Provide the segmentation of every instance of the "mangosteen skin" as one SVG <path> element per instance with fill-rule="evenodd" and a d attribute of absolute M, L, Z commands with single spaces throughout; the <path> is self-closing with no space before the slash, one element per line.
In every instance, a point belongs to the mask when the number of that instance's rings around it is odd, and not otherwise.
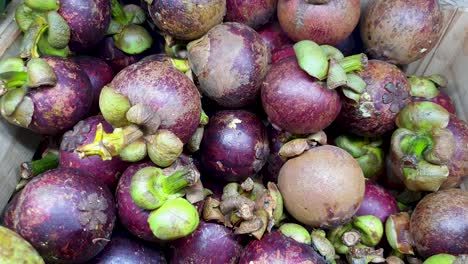
<path fill-rule="evenodd" d="M 291 238 L 285 236 L 278 231 L 273 231 L 270 233 L 265 233 L 261 240 L 253 240 L 247 245 L 240 259 L 239 264 L 264 264 L 262 263 L 287 264 L 305 263 L 316 264 L 325 264 L 327 263 L 311 246 L 298 242 Z"/>
<path fill-rule="evenodd" d="M 369 180 L 366 180 L 365 187 L 365 192 L 363 200 L 360 207 L 356 213 L 356 216 L 373 215 L 377 217 L 385 224 L 387 218 L 392 214 L 395 214 L 399 212 L 399 209 L 396 200 L 391 193 L 382 187 L 375 183 Z"/>
<path fill-rule="evenodd" d="M 268 73 L 262 86 L 261 95 L 263 107 L 268 116 L 270 122 L 276 127 L 294 134 L 307 134 L 319 132 L 330 125 L 339 114 L 341 107 L 341 101 L 337 91 L 329 89 L 309 75 L 299 67 L 295 56 L 286 58 L 273 65 Z"/>
<path fill-rule="evenodd" d="M 292 45 L 293 43 L 284 32 L 281 28 L 278 22 L 275 21 L 268 24 L 257 30 L 257 31 L 260 35 L 266 44 L 272 54 L 277 50 L 282 48 L 287 45 Z"/>
<path fill-rule="evenodd" d="M 34 105 L 34 111 L 29 128 L 34 132 L 47 135 L 55 135 L 65 131 L 72 127 L 79 121 L 86 117 L 90 109 L 93 99 L 92 90 L 92 86 L 88 77 L 81 69 L 79 65 L 74 62 L 70 59 L 55 57 L 45 57 L 46 62 L 53 68 L 58 80 L 56 86 L 42 86 L 30 90 L 27 96 L 30 97 Z"/>
<path fill-rule="evenodd" d="M 240 182 L 253 175 L 259 172 L 265 164 L 269 151 L 269 145 L 266 130 L 261 120 L 255 114 L 242 110 L 226 110 L 218 112 L 211 118 L 209 123 L 205 128 L 203 139 L 201 145 L 201 159 L 204 169 L 210 176 L 227 181 L 233 181 Z"/>
<path fill-rule="evenodd" d="M 60 7 L 58 12 L 69 25 L 71 32 L 71 36 L 70 47 L 75 50 L 80 50 L 92 47 L 98 43 L 103 39 L 109 25 L 111 18 L 111 5 L 109 0 L 83 0 L 79 1 L 73 0 L 60 0 Z"/>
<path fill-rule="evenodd" d="M 79 57 L 75 57 L 74 60 L 81 68 L 86 74 L 90 80 L 93 93 L 93 100 L 91 108 L 91 112 L 95 113 L 99 113 L 99 99 L 100 93 L 103 87 L 107 84 L 111 82 L 114 76 L 112 68 L 103 60 L 99 58 L 87 56 L 83 56 Z"/>
<path fill-rule="evenodd" d="M 290 214 L 301 223 L 312 227 L 329 228 L 338 226 L 347 222 L 353 217 L 359 208 L 363 199 L 365 191 L 365 179 L 361 168 L 356 160 L 347 152 L 337 147 L 329 145 L 325 145 L 308 150 L 299 156 L 289 160 L 284 164 L 279 173 L 278 180 L 278 187 L 283 197 L 285 207 Z"/>
<path fill-rule="evenodd" d="M 115 46 L 115 42 L 113 37 L 105 37 L 98 46 L 97 51 L 98 51 L 95 55 L 105 60 L 112 69 L 115 74 L 119 72 L 126 67 L 137 62 L 142 58 L 143 54 L 131 55 L 127 54 L 120 50 Z"/>
<path fill-rule="evenodd" d="M 270 51 L 258 33 L 249 27 L 240 23 L 228 22 L 214 27 L 203 37 L 188 44 L 188 58 L 193 72 L 198 79 L 201 92 L 222 107 L 233 108 L 238 108 L 246 106 L 255 102 L 260 93 L 260 87 L 262 82 L 268 71 L 271 58 Z"/>
<path fill-rule="evenodd" d="M 442 32 L 443 21 L 443 17 L 437 0 L 397 0 L 393 1 L 377 0 L 369 3 L 360 23 L 361 35 L 366 51 L 371 57 L 391 62 L 397 64 L 408 64 L 422 58 L 434 48 Z"/>
<path fill-rule="evenodd" d="M 267 127 L 267 131 L 269 142 L 269 147 L 270 151 L 268 156 L 266 165 L 262 169 L 263 182 L 265 183 L 272 182 L 276 183 L 278 179 L 278 175 L 281 168 L 284 165 L 285 161 L 279 156 L 279 152 L 281 148 L 286 142 L 286 137 L 284 136 L 284 132 L 279 131 L 274 128 L 271 125 Z"/>
<path fill-rule="evenodd" d="M 127 168 L 129 164 L 123 161 L 118 157 L 114 157 L 110 160 L 103 160 L 98 156 L 89 156 L 81 159 L 76 151 L 75 151 L 77 147 L 91 143 L 94 141 L 98 124 L 102 124 L 104 132 L 111 133 L 113 130 L 112 126 L 104 120 L 103 116 L 99 115 L 97 116 L 90 117 L 77 123 L 73 129 L 65 133 L 61 143 L 59 155 L 59 163 L 60 167 L 71 168 L 75 168 L 87 172 L 88 174 L 107 186 L 110 190 L 114 190 L 123 171 Z"/>
<path fill-rule="evenodd" d="M 209 223 L 201 221 L 196 230 L 188 236 L 177 240 L 171 243 L 170 245 L 172 253 L 171 263 L 176 264 L 194 263 L 201 264 L 221 263 L 230 264 L 234 264 L 238 263 L 241 254 L 243 250 L 243 246 L 239 243 L 239 237 L 234 235 L 232 230 L 222 225 L 214 223 Z"/>
<path fill-rule="evenodd" d="M 207 33 L 211 28 L 221 23 L 226 13 L 226 0 L 198 0 L 196 1 L 174 0 L 172 1 L 153 1 L 152 4 L 148 5 L 148 10 L 151 17 L 156 26 L 167 34 L 177 39 L 186 40 L 193 40 L 201 37 Z"/>
<path fill-rule="evenodd" d="M 148 218 L 151 211 L 143 209 L 136 205 L 130 193 L 130 189 L 131 181 L 135 173 L 141 169 L 150 166 L 154 166 L 154 164 L 150 162 L 144 162 L 142 163 L 134 164 L 130 166 L 125 170 L 120 179 L 117 188 L 115 196 L 118 210 L 119 219 L 123 226 L 134 235 L 141 239 L 152 242 L 156 242 L 158 241 L 151 230 L 148 222 Z"/>
<path fill-rule="evenodd" d="M 254 29 L 257 29 L 261 26 L 269 22 L 275 13 L 278 0 L 254 0 L 250 1 L 240 0 L 226 0 L 226 5 L 227 9 L 225 19 L 225 21 L 232 22 L 236 22 L 245 24 Z"/>
<path fill-rule="evenodd" d="M 119 232 L 113 234 L 111 240 L 100 254 L 92 260 L 87 263 L 92 264 L 112 264 L 116 263 L 135 264 L 139 263 L 150 264 L 166 264 L 167 262 L 165 257 L 161 249 L 157 245 L 146 243 L 143 241 L 135 238 L 126 232 Z"/>
<path fill-rule="evenodd" d="M 410 85 L 405 74 L 399 68 L 392 64 L 378 60 L 370 60 L 366 69 L 359 73 L 360 77 L 364 80 L 367 85 L 358 103 L 342 95 L 342 110 L 338 120 L 341 126 L 353 133 L 362 136 L 380 136 L 387 132 L 392 131 L 395 127 L 395 120 L 397 115 L 401 109 L 411 102 L 410 89 Z"/>
<path fill-rule="evenodd" d="M 456 111 L 455 106 L 450 96 L 442 91 L 440 91 L 438 95 L 436 97 L 428 99 L 427 98 L 419 97 L 413 97 L 413 101 L 415 102 L 422 101 L 429 101 L 437 104 L 445 108 L 448 112 L 452 114 L 456 114 Z"/>
<path fill-rule="evenodd" d="M 158 114 L 161 120 L 160 129 L 168 129 L 179 137 L 183 143 L 187 143 L 198 127 L 200 121 L 201 111 L 201 104 L 200 95 L 195 85 L 189 78 L 172 66 L 168 66 L 163 62 L 156 60 L 147 60 L 130 65 L 117 74 L 113 80 L 109 85 L 117 92 L 127 97 L 132 105 L 140 103 L 145 105 Z"/>
<path fill-rule="evenodd" d="M 58 169 L 50 170 L 31 180 L 25 187 L 21 193 L 14 209 L 14 230 L 32 245 L 48 263 L 79 263 L 84 262 L 94 257 L 104 248 L 111 236 L 116 217 L 113 196 L 109 190 L 84 172 L 68 168 L 60 168 Z"/>
<path fill-rule="evenodd" d="M 15 211 L 17 204 L 18 199 L 21 193 L 21 191 L 17 193 L 13 196 L 13 197 L 4 208 L 3 214 L 0 214 L 0 220 L 2 220 L 2 225 L 12 230 L 14 230 L 14 223 Z"/>
<path fill-rule="evenodd" d="M 292 57 L 296 58 L 295 52 L 293 46 L 291 45 L 287 45 L 282 48 L 277 50 L 272 53 L 272 64 L 275 64 L 280 61 L 286 58 Z"/>
<path fill-rule="evenodd" d="M 311 40 L 320 44 L 336 45 L 342 41 L 352 33 L 359 21 L 360 13 L 360 0 L 330 0 L 325 4 L 310 4 L 303 0 L 278 0 L 278 19 L 281 26 L 288 36 L 295 41 L 307 40 Z"/>
<path fill-rule="evenodd" d="M 441 189 L 446 189 L 450 188 L 457 187 L 462 183 L 464 177 L 468 176 L 468 124 L 451 113 L 449 123 L 447 127 L 452 133 L 454 136 L 454 143 L 455 149 L 454 154 L 448 163 L 449 173 L 448 177 L 441 186 Z"/>
<path fill-rule="evenodd" d="M 458 189 L 449 189 L 430 194 L 424 197 L 417 205 L 411 217 L 410 229 L 415 245 L 417 252 L 424 258 L 441 253 L 445 253 L 454 255 L 465 254 L 468 250 L 468 192 Z"/>

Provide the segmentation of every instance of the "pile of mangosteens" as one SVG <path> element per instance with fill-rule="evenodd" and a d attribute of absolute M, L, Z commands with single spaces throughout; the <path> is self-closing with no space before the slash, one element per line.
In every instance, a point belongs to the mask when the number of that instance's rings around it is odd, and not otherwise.
<path fill-rule="evenodd" d="M 18 56 L 0 61 L 0 113 L 8 123 L 31 130 L 44 138 L 34 158 L 19 164 L 22 179 L 10 201 L 1 214 L 0 239 L 0 263 L 243 263 L 329 263 L 414 263 L 436 264 L 468 263 L 468 192 L 459 187 L 468 173 L 468 124 L 458 116 L 455 104 L 444 90 L 452 81 L 440 74 L 422 76 L 408 75 L 401 69 L 431 51 L 442 34 L 442 12 L 437 0 L 372 0 L 362 12 L 360 0 L 176 0 L 172 1 L 70 0 L 25 0 L 16 8 L 15 19 L 24 36 Z"/>

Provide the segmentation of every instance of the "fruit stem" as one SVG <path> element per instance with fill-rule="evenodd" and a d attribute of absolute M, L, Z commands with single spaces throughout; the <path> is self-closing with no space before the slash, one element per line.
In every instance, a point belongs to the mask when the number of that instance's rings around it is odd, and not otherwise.
<path fill-rule="evenodd" d="M 366 67 L 368 62 L 368 60 L 367 56 L 363 53 L 359 54 L 358 54 L 346 57 L 340 61 L 339 62 L 339 63 L 346 73 L 349 73 L 355 71 L 359 71 Z"/>
<path fill-rule="evenodd" d="M 20 174 L 23 179 L 30 179 L 44 172 L 58 167 L 59 163 L 59 158 L 57 154 L 57 153 L 50 151 L 41 159 L 28 162 L 23 162 L 20 167 Z"/>
<path fill-rule="evenodd" d="M 44 23 L 38 24 L 37 23 L 30 26 L 23 39 L 23 41 L 21 45 L 21 50 L 20 57 L 23 58 L 39 58 L 40 56 L 38 52 L 38 45 L 37 45 L 39 41 L 48 28 L 49 27 L 48 25 Z"/>
<path fill-rule="evenodd" d="M 164 177 L 161 183 L 162 191 L 167 194 L 174 194 L 180 191 L 186 187 L 191 185 L 195 183 L 194 180 L 194 176 L 191 169 L 183 169 L 179 171 L 177 171 L 168 177 Z"/>
<path fill-rule="evenodd" d="M 114 20 L 123 25 L 127 25 L 129 22 L 129 20 L 122 6 L 118 0 L 111 0 L 111 10 L 112 16 L 114 19 Z"/>
<path fill-rule="evenodd" d="M 120 151 L 124 148 L 142 137 L 143 137 L 143 133 L 137 126 L 133 125 L 128 126 L 124 128 L 117 128 L 111 133 L 106 133 L 103 129 L 102 123 L 97 125 L 96 135 L 94 141 L 91 143 L 77 148 L 78 153 L 81 158 L 94 155 L 98 155 L 104 160 L 111 160 L 113 156 L 119 155 Z"/>

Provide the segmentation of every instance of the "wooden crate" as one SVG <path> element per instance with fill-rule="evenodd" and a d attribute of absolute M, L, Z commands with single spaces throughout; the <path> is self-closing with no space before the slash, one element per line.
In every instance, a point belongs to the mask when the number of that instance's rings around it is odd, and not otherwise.
<path fill-rule="evenodd" d="M 468 0 L 441 0 L 444 16 L 444 27 L 442 36 L 435 49 L 424 58 L 408 66 L 407 73 L 411 74 L 426 75 L 436 73 L 442 73 L 449 78 L 448 92 L 455 102 L 459 116 L 468 122 L 468 75 L 466 70 L 468 66 Z M 40 137 L 31 132 L 8 124 L 4 119 L 0 117 L 0 213 L 12 194 L 19 179 L 19 166 L 21 162 L 31 159 L 37 147 Z M 14 11 L 16 7 L 23 0 L 13 0 L 8 7 L 5 15 L 0 18 L 0 58 L 15 56 L 18 52 L 20 32 L 14 20 Z M 372 0 L 361 0 L 363 8 Z M 468 179 L 464 185 L 468 186 Z"/>

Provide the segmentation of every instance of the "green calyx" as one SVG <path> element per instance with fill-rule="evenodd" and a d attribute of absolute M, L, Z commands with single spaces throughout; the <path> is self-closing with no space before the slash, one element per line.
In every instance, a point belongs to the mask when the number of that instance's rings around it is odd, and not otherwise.
<path fill-rule="evenodd" d="M 49 28 L 47 36 L 47 41 L 53 48 L 58 49 L 63 49 L 67 47 L 71 37 L 71 31 L 69 26 L 62 16 L 55 11 L 52 11 L 47 13 L 47 21 L 49 25 Z"/>
<path fill-rule="evenodd" d="M 126 117 L 127 112 L 131 107 L 130 101 L 126 96 L 122 95 L 115 91 L 109 86 L 104 86 L 100 93 L 99 104 L 101 112 L 106 121 L 114 127 L 122 127 L 126 126 L 130 124 Z"/>
<path fill-rule="evenodd" d="M 352 222 L 353 227 L 360 232 L 362 244 L 367 245 L 365 246 L 373 247 L 377 245 L 383 237 L 384 229 L 383 225 L 379 218 L 372 215 L 367 215 L 363 216 L 359 216 L 355 218 Z"/>
<path fill-rule="evenodd" d="M 58 10 L 59 8 L 59 1 L 57 0 L 40 0 L 42 1 L 34 0 L 25 0 L 24 3 L 27 6 L 32 9 L 40 11 L 49 11 Z"/>
<path fill-rule="evenodd" d="M 408 213 L 404 212 L 393 215 L 390 215 L 387 219 L 385 225 L 385 232 L 387 240 L 389 244 L 393 249 L 402 254 L 410 255 L 414 255 L 414 251 L 410 242 L 412 241 L 409 229 L 410 227 L 410 217 Z"/>
<path fill-rule="evenodd" d="M 337 254 L 347 254 L 349 251 L 349 246 L 345 245 L 342 239 L 342 238 L 344 234 L 352 229 L 352 227 L 350 223 L 347 224 L 343 226 L 339 226 L 330 230 L 327 235 L 328 240 L 331 242 Z"/>
<path fill-rule="evenodd" d="M 119 155 L 122 150 L 131 144 L 143 137 L 143 132 L 133 125 L 128 126 L 124 128 L 118 128 L 114 129 L 112 133 L 106 133 L 103 128 L 102 124 L 100 122 L 97 126 L 94 142 L 88 144 L 80 146 L 77 149 L 78 155 L 82 158 L 89 156 L 98 155 L 104 160 L 110 160 L 114 157 Z"/>
<path fill-rule="evenodd" d="M 150 48 L 153 42 L 153 40 L 151 36 L 146 29 L 139 25 L 132 24 L 127 26 L 126 26 L 118 33 L 113 36 L 115 43 L 116 47 L 128 54 L 139 54 L 146 50 Z"/>
<path fill-rule="evenodd" d="M 312 231 L 310 235 L 311 239 L 311 243 L 312 245 L 319 253 L 321 255 L 331 264 L 336 263 L 335 258 L 336 252 L 335 254 L 335 249 L 331 242 L 326 238 L 326 232 L 322 230 L 318 229 L 316 229 Z"/>
<path fill-rule="evenodd" d="M 406 107 L 398 114 L 396 122 L 399 128 L 393 133 L 391 141 L 391 152 L 397 161 L 396 168 L 399 172 L 407 188 L 412 191 L 437 191 L 449 175 L 449 170 L 447 165 L 453 155 L 455 147 L 454 135 L 446 128 L 450 118 L 449 114 L 445 109 L 438 105 L 431 102 L 418 102 L 410 104 Z"/>
<path fill-rule="evenodd" d="M 358 72 L 367 66 L 368 60 L 366 54 L 360 54 L 344 57 L 342 53 L 334 47 L 326 45 L 321 46 L 314 42 L 309 40 L 304 40 L 295 44 L 294 47 L 295 53 L 300 67 L 311 76 L 321 81 L 326 79 L 327 87 L 330 89 L 335 89 L 339 87 L 343 87 L 343 94 L 347 97 L 357 102 L 360 100 L 360 96 L 363 92 L 367 84 L 357 75 L 352 72 Z"/>
<path fill-rule="evenodd" d="M 410 95 L 416 97 L 421 97 L 429 99 L 433 98 L 439 95 L 440 92 L 439 89 L 447 86 L 447 80 L 444 76 L 440 75 L 433 75 L 426 77 L 410 76 L 408 80 L 409 80 L 411 86 Z"/>
<path fill-rule="evenodd" d="M 28 82 L 28 87 L 35 88 L 43 85 L 54 86 L 56 85 L 58 80 L 56 75 L 53 69 L 44 59 L 36 58 L 31 58 L 27 64 Z"/>
<path fill-rule="evenodd" d="M 148 220 L 149 225 L 155 237 L 161 240 L 167 241 L 185 237 L 195 231 L 199 224 L 199 216 L 196 208 L 186 200 L 182 198 L 176 198 L 176 199 L 167 201 L 158 209 L 150 213 Z"/>
<path fill-rule="evenodd" d="M 161 167 L 167 167 L 174 163 L 177 159 L 182 153 L 183 149 L 183 142 L 175 134 L 168 130 L 160 129 L 153 136 L 149 136 L 146 138 L 147 142 L 147 146 L 148 154 L 151 160 L 157 165 Z"/>
<path fill-rule="evenodd" d="M 282 225 L 281 225 L 279 229 L 280 232 L 287 237 L 289 237 L 300 243 L 311 245 L 311 238 L 307 230 L 302 226 L 297 224 L 291 223 L 287 223 Z"/>
<path fill-rule="evenodd" d="M 124 52 L 128 54 L 139 54 L 150 48 L 153 42 L 153 40 L 149 32 L 144 27 L 140 26 L 147 19 L 144 10 L 139 6 L 130 4 L 123 7 L 118 0 L 111 0 L 111 7 L 112 19 L 106 34 L 113 35 L 116 47 Z"/>
<path fill-rule="evenodd" d="M 454 263 L 457 258 L 457 257 L 454 256 L 449 254 L 443 254 L 443 253 L 441 254 L 433 255 L 424 261 L 423 264 L 450 264 Z"/>
<path fill-rule="evenodd" d="M 336 138 L 335 141 L 335 145 L 345 150 L 349 153 L 359 162 L 360 166 L 363 171 L 365 177 L 370 178 L 374 177 L 383 170 L 384 166 L 384 153 L 381 147 L 383 141 L 379 138 L 375 138 L 361 137 L 353 135 L 343 135 Z"/>
<path fill-rule="evenodd" d="M 183 73 L 185 73 L 189 71 L 190 70 L 190 66 L 188 60 L 181 59 L 177 59 L 171 58 L 172 65 L 178 70 Z"/>
<path fill-rule="evenodd" d="M 154 210 L 159 208 L 168 201 L 183 196 L 185 187 L 192 185 L 198 180 L 194 173 L 189 169 L 185 169 L 177 171 L 169 176 L 164 175 L 162 169 L 154 167 L 149 167 L 139 170 L 132 178 L 130 189 L 130 193 L 134 202 L 140 207 L 147 210 Z"/>
<path fill-rule="evenodd" d="M 119 154 L 120 158 L 124 161 L 131 162 L 137 162 L 142 160 L 147 156 L 147 152 L 146 143 L 143 139 L 140 139 L 136 141 L 123 148 Z"/>

